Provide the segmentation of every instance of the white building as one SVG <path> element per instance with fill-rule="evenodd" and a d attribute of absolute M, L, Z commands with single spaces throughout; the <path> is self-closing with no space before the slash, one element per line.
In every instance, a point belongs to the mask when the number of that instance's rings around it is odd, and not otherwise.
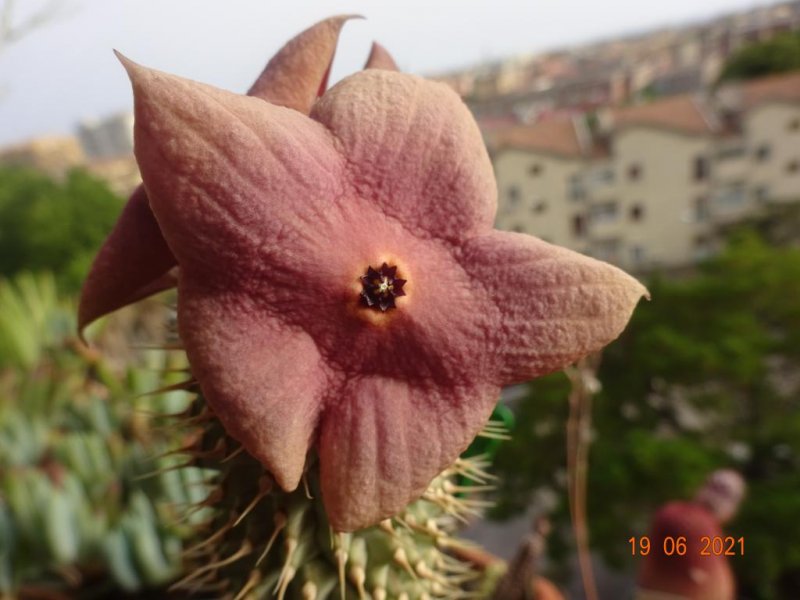
<path fill-rule="evenodd" d="M 102 159 L 117 158 L 131 155 L 133 151 L 133 126 L 134 118 L 131 112 L 123 112 L 101 119 L 84 121 L 78 125 L 78 136 L 85 153 L 91 159 Z"/>
<path fill-rule="evenodd" d="M 590 134 L 586 118 L 566 119 L 510 128 L 493 133 L 489 138 L 499 189 L 498 227 L 525 232 L 620 265 L 634 271 L 687 266 L 715 249 L 718 227 L 757 213 L 771 203 L 800 202 L 800 72 L 728 86 L 711 98 L 698 95 L 675 96 L 645 104 L 600 111 Z"/>

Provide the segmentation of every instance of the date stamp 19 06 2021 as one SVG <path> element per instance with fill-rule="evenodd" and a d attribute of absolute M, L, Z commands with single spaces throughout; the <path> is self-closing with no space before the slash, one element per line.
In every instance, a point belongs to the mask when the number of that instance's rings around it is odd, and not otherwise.
<path fill-rule="evenodd" d="M 630 537 L 629 542 L 632 556 L 646 556 L 652 552 L 660 553 L 665 556 L 685 556 L 689 553 L 695 553 L 696 555 L 709 557 L 718 556 L 744 556 L 745 542 L 744 537 L 722 536 L 701 536 L 696 540 L 690 540 L 685 536 L 665 536 L 659 545 L 652 543 L 649 536 Z"/>

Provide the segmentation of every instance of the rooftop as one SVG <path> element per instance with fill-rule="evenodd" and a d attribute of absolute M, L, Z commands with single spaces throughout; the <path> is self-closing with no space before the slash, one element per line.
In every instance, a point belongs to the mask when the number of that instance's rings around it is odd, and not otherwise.
<path fill-rule="evenodd" d="M 614 129 L 619 129 L 630 126 L 646 126 L 674 130 L 689 134 L 700 135 L 715 133 L 718 129 L 715 122 L 706 111 L 700 99 L 695 95 L 685 94 L 666 98 L 646 103 L 611 109 L 611 122 Z"/>
<path fill-rule="evenodd" d="M 746 110 L 768 101 L 795 102 L 800 101 L 800 70 L 790 73 L 772 76 L 741 83 L 742 107 Z"/>
<path fill-rule="evenodd" d="M 512 148 L 517 149 L 538 151 L 550 154 L 569 157 L 582 157 L 587 155 L 587 149 L 578 130 L 578 126 L 575 120 L 562 118 L 540 122 L 528 125 L 518 125 L 504 128 L 490 134 L 487 141 L 489 146 L 495 150 Z"/>

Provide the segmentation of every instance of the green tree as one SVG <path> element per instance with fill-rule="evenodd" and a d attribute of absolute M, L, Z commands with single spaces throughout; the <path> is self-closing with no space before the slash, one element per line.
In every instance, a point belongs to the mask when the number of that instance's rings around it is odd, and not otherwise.
<path fill-rule="evenodd" d="M 800 32 L 788 32 L 776 36 L 768 40 L 748 45 L 733 54 L 724 67 L 719 78 L 719 82 L 756 78 L 800 69 Z"/>
<path fill-rule="evenodd" d="M 751 488 L 738 518 L 728 526 L 731 533 L 746 538 L 746 555 L 735 559 L 734 567 L 744 597 L 765 600 L 798 598 L 800 569 L 800 378 L 800 249 L 772 247 L 750 232 L 735 235 L 728 250 L 702 267 L 696 276 L 682 280 L 655 279 L 648 284 L 654 300 L 640 304 L 625 334 L 605 351 L 599 376 L 604 386 L 593 404 L 594 439 L 590 451 L 588 512 L 593 546 L 610 564 L 634 572 L 636 565 L 626 541 L 630 536 L 646 534 L 653 511 L 667 500 L 690 497 L 711 469 L 732 465 L 744 474 Z M 495 517 L 511 515 L 526 505 L 535 489 L 545 486 L 558 491 L 563 499 L 554 518 L 566 525 L 569 515 L 563 483 L 567 381 L 560 373 L 530 384 L 528 397 L 517 408 L 517 426 L 513 440 L 500 449 L 495 466 L 501 476 Z M 568 537 L 551 540 L 555 558 L 564 557 L 570 549 Z"/>
<path fill-rule="evenodd" d="M 93 254 L 111 230 L 122 208 L 123 200 L 112 193 L 106 184 L 82 170 L 75 170 L 69 173 L 63 182 L 57 182 L 40 173 L 25 169 L 5 167 L 0 169 L 0 275 L 12 276 L 22 271 L 51 271 L 56 273 L 60 287 L 70 291 L 78 289 L 89 265 Z"/>

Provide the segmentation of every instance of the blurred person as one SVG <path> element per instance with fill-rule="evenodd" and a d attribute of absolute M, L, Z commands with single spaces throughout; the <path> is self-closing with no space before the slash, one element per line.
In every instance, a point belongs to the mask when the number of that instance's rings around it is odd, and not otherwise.
<path fill-rule="evenodd" d="M 531 530 L 522 541 L 515 555 L 508 565 L 508 569 L 503 577 L 499 582 L 492 596 L 494 600 L 564 600 L 563 596 L 555 585 L 537 573 L 546 551 L 546 541 L 551 529 L 549 520 L 540 516 L 533 520 Z"/>
<path fill-rule="evenodd" d="M 644 557 L 635 600 L 735 600 L 735 580 L 724 551 L 728 549 L 735 553 L 743 552 L 743 541 L 723 534 L 722 526 L 734 517 L 745 494 L 746 484 L 741 475 L 733 470 L 725 469 L 712 472 L 693 500 L 669 502 L 656 513 L 647 539 L 649 551 Z"/>

